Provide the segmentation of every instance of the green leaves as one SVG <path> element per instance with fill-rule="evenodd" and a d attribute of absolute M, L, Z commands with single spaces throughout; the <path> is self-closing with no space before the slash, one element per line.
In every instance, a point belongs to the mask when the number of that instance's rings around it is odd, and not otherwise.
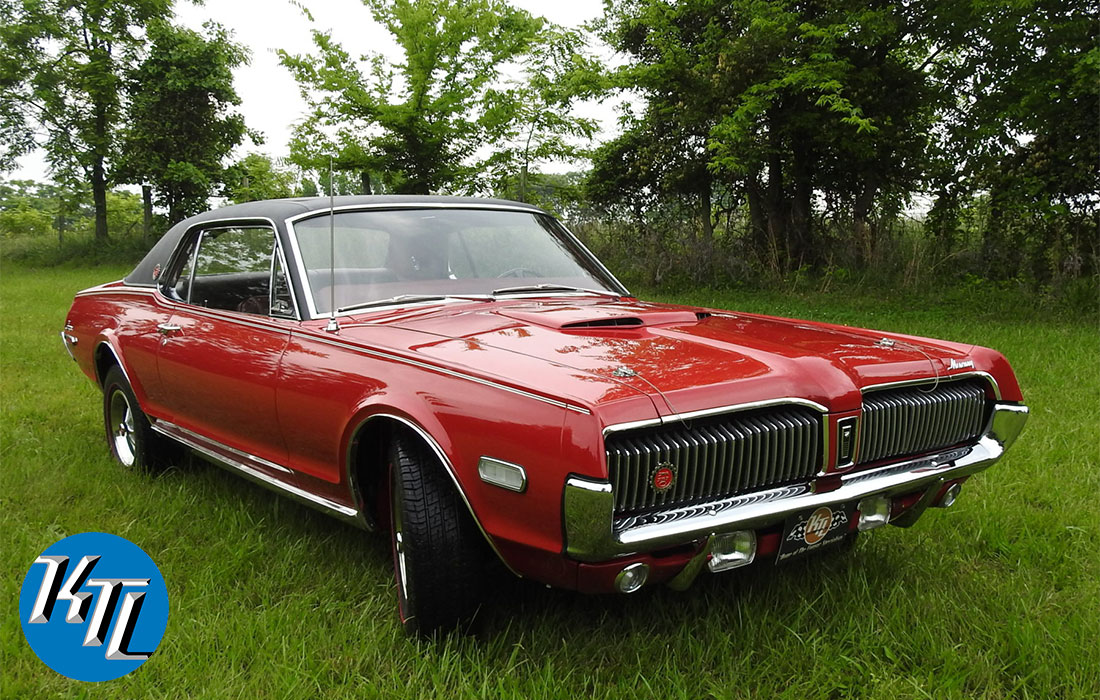
<path fill-rule="evenodd" d="M 402 59 L 391 65 L 378 53 L 357 61 L 327 33 L 314 31 L 315 55 L 278 54 L 297 82 L 310 110 L 296 130 L 291 159 L 302 167 L 323 171 L 330 153 L 340 168 L 369 172 L 393 191 L 411 193 L 484 191 L 486 174 L 498 181 L 537 161 L 574 154 L 567 137 L 587 137 L 594 132 L 594 123 L 568 117 L 569 94 L 552 77 L 563 74 L 582 39 L 498 0 L 364 0 L 374 19 L 388 30 L 402 52 Z M 520 72 L 520 79 L 503 80 L 505 66 Z M 482 153 L 492 143 L 492 154 Z"/>
<path fill-rule="evenodd" d="M 131 67 L 126 76 L 128 102 L 125 127 L 122 131 L 122 149 L 115 163 L 115 181 L 139 184 L 147 182 L 153 184 L 157 203 L 169 210 L 169 224 L 206 209 L 208 199 L 227 178 L 223 162 L 249 133 L 241 116 L 232 109 L 241 102 L 233 85 L 233 69 L 249 60 L 247 50 L 232 41 L 227 31 L 214 23 L 204 25 L 205 35 L 158 20 L 147 25 L 148 52 L 141 62 Z"/>

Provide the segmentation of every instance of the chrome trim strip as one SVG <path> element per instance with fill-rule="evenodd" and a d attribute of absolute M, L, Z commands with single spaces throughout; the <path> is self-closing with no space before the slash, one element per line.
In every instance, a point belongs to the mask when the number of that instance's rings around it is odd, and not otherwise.
<path fill-rule="evenodd" d="M 786 404 L 794 404 L 808 407 L 825 414 L 829 410 L 823 405 L 811 400 L 793 397 L 784 397 L 699 410 L 690 412 L 671 414 L 652 419 L 620 423 L 607 426 L 603 429 L 604 437 L 610 433 L 639 428 L 658 426 L 700 418 Z"/>
<path fill-rule="evenodd" d="M 254 328 L 273 330 L 288 331 L 287 326 L 272 320 L 264 324 L 266 317 L 225 310 L 211 309 L 170 299 L 161 294 L 159 289 L 151 289 L 147 292 L 125 292 L 117 290 L 108 290 L 92 292 L 76 296 L 84 296 L 126 294 L 138 296 L 151 296 L 164 306 L 174 311 L 179 310 L 185 311 L 217 320 L 223 320 Z M 294 319 L 281 319 L 285 321 L 294 321 Z"/>
<path fill-rule="evenodd" d="M 425 202 L 411 201 L 409 202 L 394 202 L 364 203 L 337 206 L 332 208 L 326 207 L 310 210 L 285 219 L 285 224 L 290 225 L 301 220 L 325 215 L 331 211 L 338 212 L 361 210 L 392 210 L 415 209 L 481 209 L 515 211 L 536 214 L 546 213 L 541 210 L 531 206 L 518 203 L 514 204 L 502 204 L 487 202 Z"/>
<path fill-rule="evenodd" d="M 521 577 L 504 558 L 493 540 L 486 531 L 471 504 L 456 475 L 453 464 L 436 440 L 426 430 L 410 419 L 393 414 L 383 413 L 376 413 L 363 420 L 352 434 L 357 436 L 364 425 L 369 421 L 380 418 L 392 419 L 408 427 L 427 443 L 440 461 L 451 480 L 479 530 L 494 553 L 505 567 L 517 577 Z M 348 458 L 346 468 L 350 473 L 352 461 Z"/>
<path fill-rule="evenodd" d="M 588 409 L 563 401 L 543 396 L 493 381 L 398 355 L 359 346 L 302 328 L 298 335 L 309 338 L 316 341 L 374 357 L 403 363 L 453 377 L 470 381 L 506 391 L 575 412 L 587 415 L 592 414 Z"/>
<path fill-rule="evenodd" d="M 933 384 L 937 382 L 944 382 L 971 377 L 981 377 L 990 383 L 994 391 L 995 398 L 999 401 L 1002 397 L 999 386 L 996 380 L 990 373 L 983 371 L 968 371 L 955 374 L 943 374 L 938 377 L 929 377 L 870 385 L 860 389 L 864 393 L 886 389 L 924 384 Z"/>
<path fill-rule="evenodd" d="M 212 309 L 205 307 L 187 304 L 169 299 L 161 295 L 164 305 L 174 312 L 179 311 L 217 320 L 221 320 L 256 329 L 279 331 L 285 333 L 291 329 L 284 323 L 281 324 L 273 320 L 264 323 L 265 317 L 226 310 Z M 285 322 L 294 322 L 294 319 L 281 319 Z"/>
<path fill-rule="evenodd" d="M 611 272 L 596 255 L 592 253 L 584 243 L 556 217 L 553 217 L 563 231 L 565 231 L 588 257 L 596 263 L 601 270 L 616 284 L 623 293 L 623 296 L 634 298 L 633 296 L 625 285 Z"/>
<path fill-rule="evenodd" d="M 138 287 L 127 285 L 126 286 L 114 288 L 94 288 L 78 292 L 75 297 L 80 297 L 104 295 L 152 296 L 155 292 L 154 288 Z"/>
<path fill-rule="evenodd" d="M 101 347 L 106 346 L 107 351 L 111 353 L 115 360 L 115 364 L 119 367 L 131 389 L 133 390 L 134 385 L 118 355 L 112 345 L 107 340 L 101 340 L 96 346 L 92 356 L 93 366 L 96 372 L 97 382 L 101 389 L 105 377 L 100 377 L 98 373 L 98 364 L 95 360 L 95 357 Z"/>
<path fill-rule="evenodd" d="M 165 420 L 157 420 L 157 424 L 161 426 L 161 433 L 172 435 L 170 431 L 174 431 L 193 440 L 207 442 L 221 450 L 241 459 L 288 474 L 294 473 L 291 469 L 243 451 L 236 449 L 190 430 L 177 425 Z"/>
<path fill-rule="evenodd" d="M 970 475 L 985 469 L 997 461 L 1020 433 L 1027 419 L 1028 407 L 1009 404 L 996 404 L 989 431 L 972 446 L 948 450 L 936 455 L 899 462 L 871 470 L 844 474 L 839 489 L 815 494 L 811 483 L 778 488 L 660 514 L 655 521 L 615 530 L 613 518 L 614 495 L 610 483 L 572 477 L 566 481 L 563 499 L 563 515 L 566 539 L 566 552 L 575 559 L 592 562 L 609 560 L 622 555 L 686 544 L 717 533 L 768 527 L 804 510 L 856 501 L 870 495 L 891 495 L 932 488 L 936 484 Z"/>
<path fill-rule="evenodd" d="M 221 453 L 217 450 L 225 451 L 255 464 L 270 467 L 291 475 L 290 469 L 234 449 L 164 420 L 156 420 L 150 424 L 153 430 L 183 444 L 193 450 L 211 459 L 220 465 L 239 472 L 247 478 L 263 486 L 284 492 L 303 503 L 335 514 L 341 518 L 359 525 L 359 510 L 329 500 L 277 479 L 240 460 Z"/>

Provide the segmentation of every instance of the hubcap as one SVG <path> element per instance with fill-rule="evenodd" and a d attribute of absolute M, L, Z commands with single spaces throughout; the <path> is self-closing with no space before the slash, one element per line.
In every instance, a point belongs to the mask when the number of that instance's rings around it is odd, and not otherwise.
<path fill-rule="evenodd" d="M 132 466 L 136 460 L 136 445 L 134 415 L 127 395 L 119 390 L 115 390 L 111 397 L 109 408 L 108 424 L 111 428 L 113 446 L 118 459 L 126 466 Z"/>

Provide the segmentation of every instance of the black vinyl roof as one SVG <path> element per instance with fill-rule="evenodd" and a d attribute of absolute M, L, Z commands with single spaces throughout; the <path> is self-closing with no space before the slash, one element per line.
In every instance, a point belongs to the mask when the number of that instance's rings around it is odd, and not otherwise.
<path fill-rule="evenodd" d="M 140 286 L 155 286 L 153 274 L 158 265 L 165 269 L 171 256 L 185 232 L 197 225 L 213 221 L 272 219 L 280 230 L 285 219 L 304 214 L 327 211 L 330 207 L 341 208 L 360 206 L 373 207 L 392 205 L 402 207 L 414 207 L 420 204 L 424 205 L 501 206 L 528 210 L 537 213 L 545 213 L 540 209 L 531 205 L 502 199 L 417 195 L 356 195 L 348 196 L 299 198 L 264 200 L 227 206 L 202 213 L 179 222 L 166 232 L 137 266 L 124 280 L 126 284 Z"/>

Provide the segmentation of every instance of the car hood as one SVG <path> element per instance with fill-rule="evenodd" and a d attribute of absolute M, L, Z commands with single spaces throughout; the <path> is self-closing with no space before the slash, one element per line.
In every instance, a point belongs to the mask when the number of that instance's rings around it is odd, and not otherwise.
<path fill-rule="evenodd" d="M 861 387 L 959 372 L 971 346 L 804 321 L 665 304 L 573 298 L 449 305 L 394 314 L 369 323 L 411 332 L 406 350 L 554 395 L 597 406 L 643 395 L 649 397 L 657 414 L 665 415 L 778 398 L 796 398 L 814 401 L 835 412 L 859 408 Z"/>

